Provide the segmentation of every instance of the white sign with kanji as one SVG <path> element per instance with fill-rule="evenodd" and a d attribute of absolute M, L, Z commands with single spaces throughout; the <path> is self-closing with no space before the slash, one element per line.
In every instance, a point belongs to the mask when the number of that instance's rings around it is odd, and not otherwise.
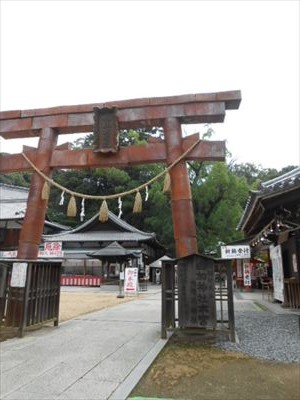
<path fill-rule="evenodd" d="M 272 264 L 273 275 L 274 299 L 283 302 L 284 300 L 284 278 L 283 265 L 282 256 L 281 245 L 273 246 L 274 245 L 270 246 L 270 256 Z"/>
<path fill-rule="evenodd" d="M 60 250 L 39 250 L 38 253 L 38 258 L 41 258 L 62 257 L 64 256 L 64 252 Z M 0 253 L 0 257 L 7 258 L 17 258 L 17 251 L 15 250 L 13 251 L 1 251 Z"/>
<path fill-rule="evenodd" d="M 27 274 L 27 268 L 28 264 L 27 263 L 23 263 L 15 262 L 13 265 L 11 277 L 10 286 L 13 287 L 17 287 L 21 288 L 25 287 Z"/>
<path fill-rule="evenodd" d="M 62 244 L 62 242 L 45 242 L 44 245 L 44 251 L 39 251 L 39 257 L 63 257 Z"/>
<path fill-rule="evenodd" d="M 137 292 L 138 276 L 138 268 L 127 268 L 125 269 L 125 273 L 124 292 L 127 293 L 135 293 Z"/>
<path fill-rule="evenodd" d="M 251 254 L 250 247 L 249 245 L 232 245 L 230 246 L 221 246 L 221 258 L 228 259 L 247 259 L 251 258 Z"/>

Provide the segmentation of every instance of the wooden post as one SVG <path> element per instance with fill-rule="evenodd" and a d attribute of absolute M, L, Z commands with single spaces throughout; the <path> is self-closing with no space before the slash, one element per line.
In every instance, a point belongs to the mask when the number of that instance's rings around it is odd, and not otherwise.
<path fill-rule="evenodd" d="M 235 322 L 234 309 L 233 292 L 232 271 L 232 267 L 231 260 L 230 260 L 226 262 L 225 262 L 227 277 L 227 286 L 228 312 L 229 328 L 230 336 L 230 340 L 235 343 Z"/>
<path fill-rule="evenodd" d="M 162 285 L 161 290 L 162 297 L 161 318 L 161 338 L 166 340 L 167 336 L 167 329 L 171 327 L 173 330 L 176 326 L 175 309 L 175 260 L 162 261 L 161 280 Z"/>
<path fill-rule="evenodd" d="M 32 263 L 30 262 L 27 267 L 26 280 L 24 291 L 24 295 L 22 307 L 22 314 L 20 326 L 19 331 L 19 337 L 23 337 L 24 336 L 24 332 L 27 325 L 28 310 L 29 296 L 30 288 L 31 284 L 32 268 Z"/>

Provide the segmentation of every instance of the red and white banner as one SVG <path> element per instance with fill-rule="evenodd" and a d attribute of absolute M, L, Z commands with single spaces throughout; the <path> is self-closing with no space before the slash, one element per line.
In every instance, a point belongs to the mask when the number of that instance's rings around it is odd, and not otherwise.
<path fill-rule="evenodd" d="M 247 262 L 248 263 L 244 263 L 243 267 L 244 277 L 244 286 L 248 286 L 251 287 L 251 264 Z"/>
<path fill-rule="evenodd" d="M 88 287 L 101 286 L 101 279 L 100 277 L 90 276 L 85 276 L 76 275 L 72 276 L 61 276 L 61 286 L 84 286 Z"/>
<path fill-rule="evenodd" d="M 138 289 L 137 287 L 138 281 L 138 268 L 127 268 L 126 267 L 125 272 L 124 293 L 136 293 Z"/>
<path fill-rule="evenodd" d="M 46 242 L 44 245 L 44 250 L 39 250 L 38 253 L 38 258 L 49 258 L 54 257 L 59 258 L 63 258 L 64 254 L 62 250 L 62 243 L 60 242 Z M 17 250 L 12 250 L 14 251 L 1 251 L 0 253 L 0 257 L 7 258 L 17 258 Z"/>

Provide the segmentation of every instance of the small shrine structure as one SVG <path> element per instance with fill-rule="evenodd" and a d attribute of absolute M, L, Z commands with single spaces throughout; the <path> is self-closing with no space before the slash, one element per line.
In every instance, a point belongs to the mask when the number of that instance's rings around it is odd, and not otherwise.
<path fill-rule="evenodd" d="M 281 302 L 284 307 L 289 307 L 293 309 L 300 309 L 300 166 L 290 171 L 269 181 L 263 182 L 258 190 L 250 194 L 243 214 L 240 220 L 238 227 L 245 235 L 247 240 L 251 247 L 252 255 L 256 255 L 263 250 L 267 250 L 269 254 L 272 278 L 271 283 L 274 300 Z"/>

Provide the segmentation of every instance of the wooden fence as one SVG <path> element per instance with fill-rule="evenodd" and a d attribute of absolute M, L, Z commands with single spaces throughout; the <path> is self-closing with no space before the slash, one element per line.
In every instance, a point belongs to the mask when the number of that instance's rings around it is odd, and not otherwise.
<path fill-rule="evenodd" d="M 180 332 L 189 331 L 180 325 L 180 306 L 183 310 L 182 314 L 191 315 L 191 321 L 196 320 L 201 318 L 201 313 L 208 312 L 204 307 L 206 302 L 211 315 L 209 316 L 213 322 L 213 327 L 204 327 L 208 331 L 213 330 L 219 338 L 223 337 L 228 338 L 234 343 L 236 339 L 235 332 L 235 324 L 232 279 L 232 272 L 230 260 L 215 260 L 211 258 L 194 255 L 183 258 L 185 271 L 191 275 L 193 263 L 198 267 L 202 264 L 206 262 L 211 270 L 213 289 L 207 298 L 203 297 L 203 290 L 207 285 L 207 276 L 201 270 L 198 274 L 196 269 L 196 277 L 203 279 L 198 279 L 198 286 L 196 286 L 196 280 L 193 275 L 189 282 L 195 283 L 193 293 L 192 290 L 181 293 L 178 286 L 183 275 L 178 275 L 178 260 L 173 259 L 162 261 L 162 303 L 161 326 L 161 338 L 167 338 L 167 331 L 170 330 Z M 181 282 L 182 286 L 186 286 L 186 282 Z M 199 328 L 199 333 L 202 328 L 199 323 Z"/>
<path fill-rule="evenodd" d="M 292 309 L 299 309 L 300 307 L 300 282 L 297 282 L 296 279 L 291 278 L 289 279 L 285 279 L 284 282 L 284 289 L 285 299 L 284 303 L 289 307 Z"/>
<path fill-rule="evenodd" d="M 1 329 L 15 328 L 19 337 L 23 337 L 25 329 L 48 322 L 53 321 L 55 326 L 58 326 L 59 316 L 60 282 L 61 268 L 61 261 L 52 261 L 40 260 L 36 261 L 20 260 L 4 260 L 0 262 L 0 275 L 1 279 L 0 294 L 0 303 Z"/>

